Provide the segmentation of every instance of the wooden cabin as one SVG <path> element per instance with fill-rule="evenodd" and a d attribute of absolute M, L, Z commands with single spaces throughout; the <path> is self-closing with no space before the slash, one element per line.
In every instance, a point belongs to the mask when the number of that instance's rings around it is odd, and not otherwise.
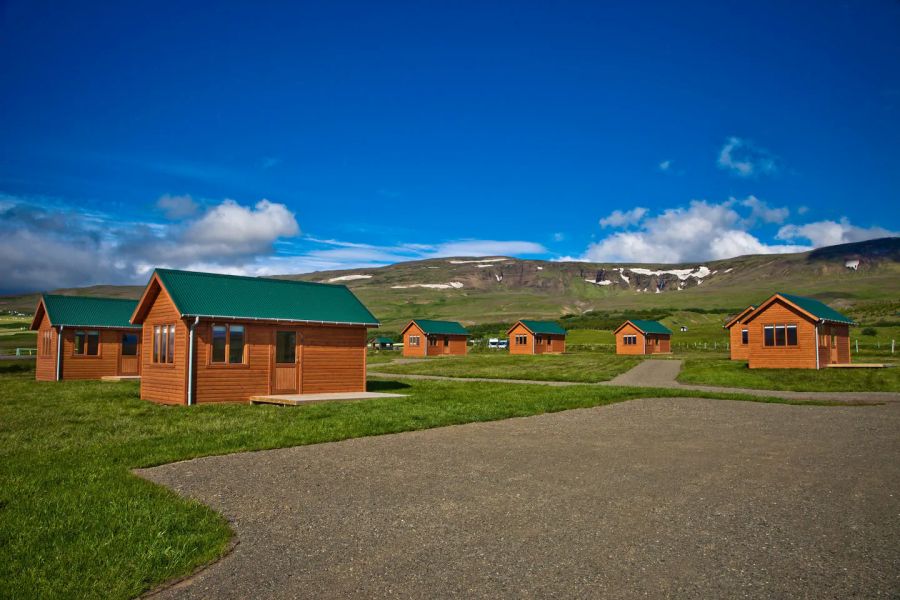
<path fill-rule="evenodd" d="M 776 293 L 742 320 L 749 333 L 748 367 L 753 368 L 793 368 L 818 369 L 837 364 L 847 364 L 851 363 L 849 328 L 854 321 L 815 299 L 781 293 Z"/>
<path fill-rule="evenodd" d="M 130 318 L 137 304 L 135 300 L 78 296 L 45 295 L 40 298 L 30 329 L 37 331 L 37 354 L 35 376 L 38 381 L 99 379 L 107 377 L 140 375 L 141 327 L 130 323 Z"/>
<path fill-rule="evenodd" d="M 382 336 L 373 338 L 369 343 L 369 346 L 374 350 L 393 350 L 394 346 L 393 338 Z"/>
<path fill-rule="evenodd" d="M 730 360 L 747 360 L 749 357 L 749 328 L 742 322 L 756 307 L 751 305 L 733 317 L 722 327 L 729 332 L 730 345 Z"/>
<path fill-rule="evenodd" d="M 412 357 L 419 357 L 449 355 L 466 355 L 469 333 L 459 322 L 421 319 L 411 321 L 401 332 L 403 340 L 403 356 Z"/>
<path fill-rule="evenodd" d="M 143 327 L 141 398 L 166 404 L 190 404 L 220 402 L 246 402 L 256 395 L 358 392 L 366 390 L 366 356 L 367 328 L 379 326 L 377 320 L 347 287 L 341 285 L 158 269 L 152 275 L 133 314 L 132 322 Z"/>
<path fill-rule="evenodd" d="M 553 321 L 519 320 L 507 332 L 509 343 L 509 354 L 555 354 L 565 352 L 566 330 Z"/>
<path fill-rule="evenodd" d="M 657 321 L 643 320 L 627 320 L 614 331 L 616 342 L 616 354 L 635 355 L 666 354 L 671 353 L 671 339 L 672 331 Z"/>

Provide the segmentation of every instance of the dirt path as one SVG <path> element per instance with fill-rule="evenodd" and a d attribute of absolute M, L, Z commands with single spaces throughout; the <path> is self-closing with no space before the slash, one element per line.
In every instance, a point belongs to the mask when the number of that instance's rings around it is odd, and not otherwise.
<path fill-rule="evenodd" d="M 369 598 L 398 597 L 563 598 L 710 597 L 783 598 L 897 597 L 900 592 L 900 438 L 900 404 L 868 407 L 794 406 L 681 398 L 636 400 L 603 407 L 278 450 L 205 458 L 142 470 L 139 474 L 224 513 L 236 530 L 238 543 L 231 554 L 189 580 L 159 593 L 161 598 Z"/>

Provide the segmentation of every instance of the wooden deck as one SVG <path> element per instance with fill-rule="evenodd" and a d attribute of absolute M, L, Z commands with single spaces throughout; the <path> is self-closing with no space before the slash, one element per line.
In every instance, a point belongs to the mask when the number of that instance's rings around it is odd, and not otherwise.
<path fill-rule="evenodd" d="M 880 363 L 844 363 L 842 364 L 830 364 L 826 365 L 826 368 L 886 368 L 891 365 Z"/>
<path fill-rule="evenodd" d="M 325 393 L 293 394 L 258 396 L 252 396 L 250 399 L 253 404 L 274 404 L 284 406 L 296 406 L 316 403 L 338 401 L 352 401 L 383 398 L 392 398 L 405 397 L 405 394 L 399 394 L 368 392 L 347 392 L 343 393 Z"/>

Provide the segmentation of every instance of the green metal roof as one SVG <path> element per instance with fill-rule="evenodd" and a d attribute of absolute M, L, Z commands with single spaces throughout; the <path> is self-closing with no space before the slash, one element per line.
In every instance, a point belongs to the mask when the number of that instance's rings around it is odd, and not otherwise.
<path fill-rule="evenodd" d="M 371 340 L 371 343 L 384 344 L 393 344 L 394 342 L 392 338 L 388 337 L 376 337 Z"/>
<path fill-rule="evenodd" d="M 534 334 L 562 335 L 566 335 L 566 330 L 560 326 L 555 322 L 549 321 L 527 320 L 524 319 L 519 321 Z"/>
<path fill-rule="evenodd" d="M 651 320 L 642 320 L 630 319 L 629 321 L 636 327 L 644 333 L 659 334 L 672 334 L 672 331 L 659 322 Z"/>
<path fill-rule="evenodd" d="M 379 322 L 346 286 L 298 281 L 204 273 L 157 268 L 156 273 L 182 316 L 191 316 L 328 323 L 379 325 Z"/>
<path fill-rule="evenodd" d="M 820 301 L 810 298 L 783 293 L 777 293 L 781 296 L 802 309 L 807 312 L 822 320 L 852 325 L 856 323 L 852 319 L 838 312 Z"/>
<path fill-rule="evenodd" d="M 427 335 L 469 335 L 469 333 L 459 322 L 421 319 L 415 319 L 413 322 Z"/>
<path fill-rule="evenodd" d="M 131 328 L 140 329 L 140 325 L 132 325 L 130 319 L 137 305 L 137 301 L 127 299 L 54 295 L 44 294 L 42 299 L 52 326 L 106 327 L 115 328 Z"/>

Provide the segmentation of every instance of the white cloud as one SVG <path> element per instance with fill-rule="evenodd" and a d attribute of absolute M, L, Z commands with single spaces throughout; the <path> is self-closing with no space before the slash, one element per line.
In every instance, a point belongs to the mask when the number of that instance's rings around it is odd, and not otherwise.
<path fill-rule="evenodd" d="M 662 172 L 668 172 L 671 170 L 673 161 L 669 160 L 662 160 L 658 165 L 658 169 Z"/>
<path fill-rule="evenodd" d="M 197 204 L 190 195 L 173 195 L 165 194 L 158 199 L 156 205 L 165 215 L 168 219 L 181 219 L 192 215 L 196 213 L 198 209 Z"/>
<path fill-rule="evenodd" d="M 725 258 L 746 254 L 764 254 L 807 250 L 808 246 L 794 245 L 767 245 L 747 231 L 747 221 L 734 209 L 735 201 L 731 200 L 718 204 L 694 199 L 687 208 L 674 208 L 665 210 L 659 216 L 644 218 L 638 231 L 617 232 L 589 246 L 579 260 L 595 262 L 643 262 L 674 263 Z"/>
<path fill-rule="evenodd" d="M 766 202 L 761 200 L 754 196 L 750 195 L 739 203 L 743 206 L 751 209 L 751 213 L 747 220 L 748 224 L 752 225 L 757 222 L 770 223 L 782 223 L 790 216 L 790 209 L 786 207 L 769 207 Z"/>
<path fill-rule="evenodd" d="M 778 167 L 776 157 L 767 150 L 756 146 L 750 141 L 736 137 L 729 137 L 720 150 L 717 163 L 720 168 L 742 177 L 748 177 L 761 174 L 771 174 L 777 171 Z"/>
<path fill-rule="evenodd" d="M 541 244 L 525 241 L 470 240 L 461 240 L 439 244 L 426 254 L 429 258 L 463 256 L 470 256 L 474 257 L 487 256 L 530 255 L 546 253 L 546 248 Z"/>
<path fill-rule="evenodd" d="M 816 247 L 856 242 L 879 238 L 896 236 L 900 234 L 877 226 L 865 228 L 852 225 L 845 216 L 839 222 L 828 220 L 798 225 L 785 225 L 778 231 L 776 238 L 780 240 L 792 240 L 803 239 L 807 240 Z"/>
<path fill-rule="evenodd" d="M 279 238 L 299 235 L 300 229 L 294 215 L 285 205 L 271 202 L 265 199 L 259 201 L 253 208 L 242 206 L 233 200 L 227 199 L 220 204 L 207 211 L 202 217 L 187 228 L 180 241 L 188 244 L 208 247 L 210 251 L 228 255 L 256 253 L 270 249 L 273 242 Z"/>
<path fill-rule="evenodd" d="M 609 227 L 620 228 L 638 224 L 648 212 L 648 209 L 641 207 L 636 207 L 628 211 L 614 210 L 611 214 L 604 218 L 600 219 L 599 224 L 604 228 Z"/>

